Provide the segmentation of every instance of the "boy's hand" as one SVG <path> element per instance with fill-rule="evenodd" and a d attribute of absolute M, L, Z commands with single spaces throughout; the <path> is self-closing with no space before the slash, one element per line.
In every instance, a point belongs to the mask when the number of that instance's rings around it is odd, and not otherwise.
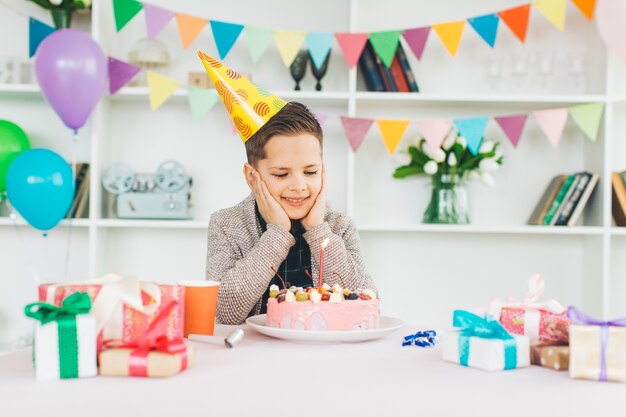
<path fill-rule="evenodd" d="M 326 182 L 325 169 L 322 165 L 322 185 L 319 193 L 314 204 L 309 212 L 301 221 L 301 223 L 305 230 L 309 230 L 314 227 L 324 222 L 324 217 L 326 209 Z"/>
<path fill-rule="evenodd" d="M 256 170 L 251 173 L 252 178 L 253 194 L 257 203 L 259 211 L 261 215 L 267 224 L 275 224 L 280 226 L 290 232 L 291 225 L 291 221 L 287 214 L 280 204 L 270 193 L 265 183 L 261 178 L 259 173 Z"/>

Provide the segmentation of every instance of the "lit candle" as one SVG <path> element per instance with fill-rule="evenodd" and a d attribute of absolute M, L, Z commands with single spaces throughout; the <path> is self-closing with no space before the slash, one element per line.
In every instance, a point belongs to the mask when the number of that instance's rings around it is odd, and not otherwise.
<path fill-rule="evenodd" d="M 328 244 L 329 243 L 329 239 L 327 238 L 321 243 L 320 258 L 319 279 L 319 283 L 318 288 L 321 288 L 323 284 L 324 261 L 324 254 L 325 248 Z"/>

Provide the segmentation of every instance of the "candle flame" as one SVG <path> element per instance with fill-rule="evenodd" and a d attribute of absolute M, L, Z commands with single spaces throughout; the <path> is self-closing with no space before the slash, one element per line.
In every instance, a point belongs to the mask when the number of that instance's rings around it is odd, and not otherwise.
<path fill-rule="evenodd" d="M 323 249 L 327 248 L 326 247 L 329 243 L 329 238 L 327 238 L 322 242 L 321 247 Z"/>

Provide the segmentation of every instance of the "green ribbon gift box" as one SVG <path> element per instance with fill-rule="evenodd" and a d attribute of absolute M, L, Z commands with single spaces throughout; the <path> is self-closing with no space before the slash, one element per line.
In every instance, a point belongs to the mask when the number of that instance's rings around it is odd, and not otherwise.
<path fill-rule="evenodd" d="M 91 302 L 87 293 L 74 293 L 63 301 L 62 306 L 58 307 L 51 304 L 39 302 L 30 304 L 25 307 L 25 315 L 36 320 L 34 332 L 35 340 L 33 348 L 33 361 L 37 380 L 49 380 L 97 376 L 96 327 L 95 317 L 87 314 L 91 309 Z"/>

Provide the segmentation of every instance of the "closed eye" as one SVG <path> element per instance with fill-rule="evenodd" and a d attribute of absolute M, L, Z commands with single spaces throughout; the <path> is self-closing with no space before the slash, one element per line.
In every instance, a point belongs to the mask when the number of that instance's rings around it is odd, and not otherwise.
<path fill-rule="evenodd" d="M 306 175 L 315 175 L 319 172 L 318 171 L 315 171 L 311 172 L 305 172 Z"/>

